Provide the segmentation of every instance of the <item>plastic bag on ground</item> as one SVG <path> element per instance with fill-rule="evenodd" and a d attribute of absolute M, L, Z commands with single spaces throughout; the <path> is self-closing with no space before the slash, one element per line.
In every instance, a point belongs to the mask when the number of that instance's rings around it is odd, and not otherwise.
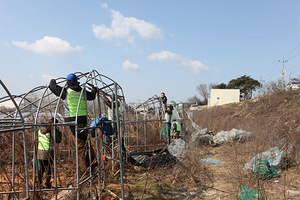
<path fill-rule="evenodd" d="M 200 162 L 206 164 L 222 164 L 225 162 L 221 162 L 221 161 L 209 158 L 204 158 L 206 159 L 201 159 Z"/>
<path fill-rule="evenodd" d="M 257 154 L 256 156 L 252 158 L 250 162 L 246 163 L 244 168 L 242 169 L 247 170 L 253 170 L 256 166 L 260 159 L 261 160 L 268 160 L 269 163 L 272 168 L 276 170 L 280 169 L 280 166 L 282 162 L 283 158 L 283 153 L 280 151 L 279 151 L 278 147 L 272 147 L 274 148 L 270 148 L 270 150 L 262 153 Z"/>
<path fill-rule="evenodd" d="M 185 147 L 185 141 L 181 139 L 172 139 L 170 144 L 168 146 L 168 150 L 171 155 L 177 157 L 177 158 L 183 156 L 185 153 L 186 152 Z"/>
<path fill-rule="evenodd" d="M 254 133 L 250 132 L 247 132 L 243 130 L 233 129 L 230 131 L 222 131 L 218 133 L 212 138 L 215 143 L 218 144 L 222 144 L 224 143 L 237 141 L 238 142 L 243 142 Z"/>

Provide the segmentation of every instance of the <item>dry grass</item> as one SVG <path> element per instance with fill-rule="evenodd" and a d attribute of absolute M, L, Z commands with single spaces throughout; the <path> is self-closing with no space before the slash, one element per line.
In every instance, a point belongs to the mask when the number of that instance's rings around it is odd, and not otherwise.
<path fill-rule="evenodd" d="M 289 189 L 292 190 L 300 190 L 299 183 L 300 178 L 299 174 L 300 136 L 297 129 L 300 125 L 300 112 L 299 108 L 300 104 L 299 91 L 283 91 L 285 92 L 275 93 L 255 101 L 247 101 L 236 104 L 232 104 L 199 111 L 194 113 L 195 121 L 203 127 L 206 127 L 215 133 L 224 130 L 228 131 L 234 128 L 241 129 L 255 133 L 255 136 L 248 142 L 241 144 L 227 144 L 217 148 L 212 149 L 220 159 L 227 160 L 226 164 L 219 168 L 214 170 L 215 174 L 220 173 L 219 178 L 223 172 L 223 181 L 219 180 L 216 186 L 230 192 L 234 196 L 225 197 L 221 193 L 222 199 L 232 199 L 237 197 L 242 185 L 248 186 L 254 189 L 258 189 L 268 199 L 297 199 L 293 197 L 286 196 L 285 191 Z M 266 151 L 270 148 L 276 146 L 283 149 L 287 155 L 284 161 L 284 166 L 279 178 L 262 181 L 255 178 L 248 172 L 241 170 L 248 161 L 257 154 Z M 230 183 L 226 187 L 222 186 L 226 183 Z"/>
<path fill-rule="evenodd" d="M 285 91 L 280 93 L 276 93 L 254 101 L 245 101 L 241 103 L 194 111 L 194 121 L 203 128 L 207 128 L 215 133 L 223 130 L 228 131 L 234 128 L 256 133 L 254 137 L 242 144 L 235 143 L 225 144 L 218 147 L 198 146 L 188 150 L 186 156 L 173 165 L 148 169 L 127 164 L 124 169 L 125 181 L 125 199 L 215 199 L 219 197 L 226 200 L 236 199 L 242 185 L 257 189 L 268 199 L 297 199 L 297 197 L 286 196 L 285 190 L 300 190 L 300 135 L 297 129 L 300 125 L 300 104 L 299 91 Z M 258 180 L 248 172 L 243 170 L 244 165 L 252 159 L 256 154 L 266 151 L 270 148 L 275 146 L 289 148 L 284 148 L 287 155 L 279 178 L 264 180 Z M 139 140 L 139 144 L 161 144 L 166 141 L 160 139 L 159 131 L 162 125 L 157 122 L 152 123 L 129 124 L 131 146 Z M 11 186 L 2 182 L 9 182 L 11 175 L 11 166 L 9 162 L 12 152 L 3 150 L 11 149 L 12 139 L 10 134 L 0 137 L 1 161 L 1 192 Z M 74 179 L 75 170 L 74 153 L 71 153 L 71 159 L 67 159 L 69 154 L 60 150 L 58 154 L 58 167 L 59 171 L 58 186 L 65 186 Z M 22 136 L 18 133 L 16 146 L 18 153 L 16 158 L 18 171 L 16 189 L 22 190 L 24 177 Z M 111 166 L 108 162 L 106 167 L 107 175 L 111 180 L 107 187 L 120 196 L 119 177 L 111 174 Z M 205 165 L 198 162 L 203 158 L 213 158 L 224 162 L 224 164 L 214 165 Z M 60 148 L 68 148 L 68 138 L 69 130 L 66 128 L 63 133 L 64 138 Z M 199 193 L 203 190 L 216 192 L 216 194 L 208 197 L 199 197 Z M 141 147 L 140 151 L 150 151 L 156 149 L 152 147 L 147 149 Z M 27 157 L 31 162 L 32 156 L 29 152 Z M 169 191 L 182 192 L 170 195 Z M 142 134 L 136 135 L 138 129 Z M 107 156 L 111 153 L 108 147 Z M 7 195 L 0 198 L 6 199 Z M 27 136 L 30 138 L 30 131 Z M 145 130 L 147 134 L 143 135 Z M 28 142 L 32 141 L 32 137 Z"/>

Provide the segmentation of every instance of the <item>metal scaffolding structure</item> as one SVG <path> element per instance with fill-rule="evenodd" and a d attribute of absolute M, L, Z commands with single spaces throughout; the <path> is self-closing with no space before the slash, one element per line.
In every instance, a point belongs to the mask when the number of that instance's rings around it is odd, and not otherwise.
<path fill-rule="evenodd" d="M 36 87 L 28 92 L 20 95 L 12 95 L 4 83 L 0 79 L 0 92 L 7 94 L 0 98 L 0 158 L 0 199 L 59 199 L 66 195 L 70 195 L 74 199 L 101 199 L 110 179 L 118 174 L 121 188 L 116 194 L 124 200 L 124 183 L 123 168 L 131 153 L 153 151 L 166 146 L 169 142 L 167 136 L 163 130 L 165 126 L 165 108 L 160 97 L 155 95 L 139 105 L 133 106 L 126 104 L 124 94 L 120 85 L 108 77 L 98 73 L 95 69 L 87 73 L 75 72 L 76 76 L 80 79 L 80 85 L 83 89 L 79 99 L 86 96 L 85 91 L 89 91 L 93 86 L 98 88 L 96 98 L 91 101 L 86 101 L 87 115 L 87 127 L 78 127 L 78 113 L 81 99 L 79 101 L 75 121 L 65 121 L 66 101 L 62 99 L 62 92 L 58 97 L 50 91 L 49 85 Z M 52 133 L 53 141 L 56 141 L 56 130 L 62 131 L 62 143 L 58 144 L 54 142 L 53 147 L 54 152 L 53 159 L 52 188 L 45 188 L 38 184 L 37 177 L 39 166 L 37 155 L 39 129 L 44 126 L 50 126 L 49 121 L 50 117 L 54 119 L 52 126 Z M 86 144 L 90 166 L 86 169 L 79 160 L 78 143 L 78 133 L 86 130 L 90 133 L 96 133 L 94 138 L 89 134 Z M 171 102 L 174 108 L 173 117 L 181 123 L 181 130 L 180 137 L 185 140 L 185 121 L 184 104 Z M 109 119 L 103 124 L 111 124 L 114 133 L 109 137 L 104 134 L 103 125 L 96 124 L 97 120 L 104 117 Z M 63 88 L 67 88 L 67 82 L 65 78 L 57 78 L 55 82 Z M 72 141 L 72 134 L 69 126 L 75 126 L 76 140 Z M 96 160 L 90 160 L 94 146 Z M 11 108 L 1 107 L 5 104 L 12 104 Z M 107 105 L 107 100 L 112 100 L 111 107 Z M 96 169 L 92 169 L 92 165 L 96 163 Z"/>
<path fill-rule="evenodd" d="M 165 146 L 169 143 L 168 138 L 163 129 L 165 129 L 165 113 L 166 113 L 164 105 L 161 98 L 155 95 L 150 98 L 134 107 L 128 115 L 131 123 L 131 127 L 130 136 L 125 137 L 127 141 L 128 146 L 127 147 L 131 153 L 139 152 L 144 151 L 152 151 L 156 150 Z M 172 105 L 174 110 L 173 109 L 172 119 L 176 119 L 180 123 L 182 127 L 180 137 L 185 140 L 186 133 L 185 130 L 185 118 L 184 103 L 178 103 L 172 102 L 168 105 Z"/>
<path fill-rule="evenodd" d="M 97 119 L 104 113 L 108 114 L 109 110 L 115 110 L 116 114 L 112 119 L 106 122 L 112 124 L 115 133 L 110 144 L 105 143 L 105 135 L 101 134 L 100 126 L 90 127 L 78 127 L 77 119 L 78 111 L 77 109 L 76 120 L 71 122 L 63 122 L 64 115 L 65 103 L 60 96 L 56 96 L 50 91 L 49 86 L 43 86 L 37 87 L 26 93 L 21 95 L 12 95 L 0 79 L 3 91 L 8 95 L 0 98 L 0 104 L 13 103 L 14 108 L 6 110 L 1 108 L 0 119 L 0 140 L 2 152 L 0 188 L 0 199 L 5 197 L 5 195 L 12 199 L 20 199 L 38 196 L 43 199 L 50 199 L 45 193 L 49 194 L 55 199 L 59 199 L 59 192 L 63 190 L 75 192 L 78 199 L 86 192 L 88 197 L 101 196 L 101 191 L 105 188 L 106 180 L 108 176 L 108 168 L 113 168 L 112 173 L 117 170 L 120 175 L 121 195 L 124 200 L 123 164 L 121 147 L 123 138 L 124 131 L 128 130 L 125 120 L 127 118 L 125 97 L 121 87 L 113 80 L 93 70 L 93 71 L 86 73 L 75 72 L 80 79 L 82 90 L 80 97 L 85 95 L 84 91 L 88 90 L 95 85 L 98 89 L 95 100 L 91 101 L 86 101 L 87 106 L 88 126 Z M 38 129 L 43 126 L 50 126 L 46 123 L 50 118 L 54 118 L 53 131 L 54 142 L 57 129 L 62 130 L 64 140 L 63 144 L 58 144 L 54 143 L 53 168 L 53 181 L 54 185 L 50 188 L 44 188 L 37 184 L 37 178 L 38 164 L 36 156 L 38 141 L 37 139 Z M 80 166 L 78 151 L 77 133 L 84 129 L 95 130 L 96 139 L 89 137 L 85 146 L 89 147 L 94 146 L 96 150 L 96 156 L 97 170 L 93 171 L 91 165 L 93 161 L 90 160 L 90 167 L 85 169 Z M 116 100 L 116 103 L 111 105 L 120 109 L 109 108 L 105 103 L 103 98 L 111 98 Z M 75 126 L 76 140 L 75 145 L 71 140 L 71 134 L 69 130 L 69 126 Z M 57 78 L 56 82 L 64 88 L 66 87 L 66 78 Z M 90 154 L 91 148 L 87 148 Z M 20 156 L 21 151 L 24 156 Z M 88 187 L 89 191 L 84 191 Z"/>

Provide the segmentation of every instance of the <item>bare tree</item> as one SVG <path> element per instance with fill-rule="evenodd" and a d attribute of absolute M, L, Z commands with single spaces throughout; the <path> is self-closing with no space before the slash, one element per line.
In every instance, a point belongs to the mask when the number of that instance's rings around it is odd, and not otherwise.
<path fill-rule="evenodd" d="M 200 85 L 196 86 L 196 90 L 203 99 L 203 101 L 205 105 L 207 104 L 210 92 L 211 87 L 212 89 L 212 84 L 206 85 L 208 84 L 198 84 Z"/>
<path fill-rule="evenodd" d="M 202 104 L 201 100 L 199 99 L 200 98 L 195 95 L 187 99 L 187 103 L 191 104 L 195 104 L 200 105 Z"/>
<path fill-rule="evenodd" d="M 265 95 L 271 94 L 275 92 L 279 92 L 282 91 L 282 85 L 281 80 L 277 80 L 277 83 L 276 81 L 272 81 L 268 83 L 265 84 L 263 88 L 264 92 L 264 96 Z"/>

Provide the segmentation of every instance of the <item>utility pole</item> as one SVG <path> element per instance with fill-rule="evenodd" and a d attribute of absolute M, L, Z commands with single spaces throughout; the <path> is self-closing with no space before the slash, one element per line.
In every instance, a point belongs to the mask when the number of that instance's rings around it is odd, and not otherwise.
<path fill-rule="evenodd" d="M 288 62 L 288 60 L 284 60 L 284 58 L 283 56 L 282 63 L 282 69 L 280 74 L 282 83 L 282 90 L 284 90 L 284 79 L 287 74 L 287 72 L 284 67 L 284 63 Z M 281 62 L 279 59 L 278 62 Z"/>

